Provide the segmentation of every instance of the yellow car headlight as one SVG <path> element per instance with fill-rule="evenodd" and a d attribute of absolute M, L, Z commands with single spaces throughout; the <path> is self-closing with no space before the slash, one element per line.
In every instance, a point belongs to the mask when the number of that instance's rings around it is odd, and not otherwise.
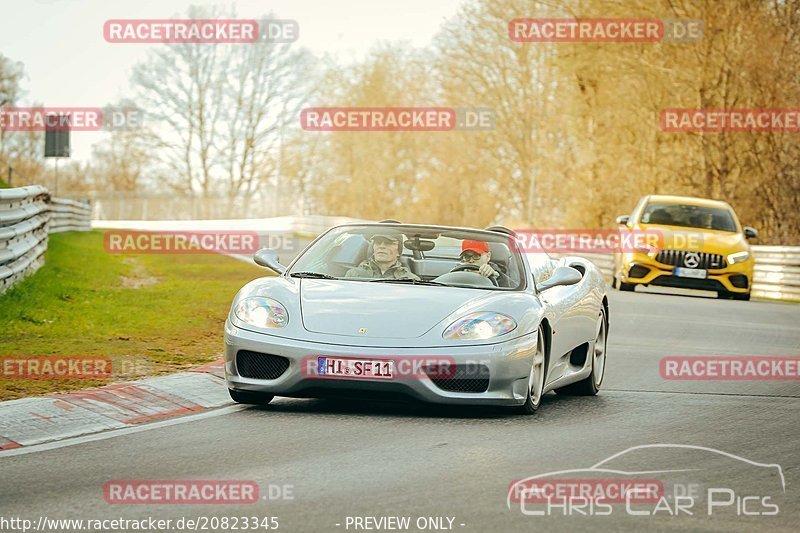
<path fill-rule="evenodd" d="M 648 243 L 640 242 L 634 242 L 633 247 L 635 251 L 640 253 L 645 254 L 651 257 L 655 257 L 660 250 L 657 246 Z"/>
<path fill-rule="evenodd" d="M 746 261 L 750 256 L 750 251 L 741 251 L 737 252 L 728 255 L 727 260 L 730 265 L 733 265 L 737 263 Z"/>

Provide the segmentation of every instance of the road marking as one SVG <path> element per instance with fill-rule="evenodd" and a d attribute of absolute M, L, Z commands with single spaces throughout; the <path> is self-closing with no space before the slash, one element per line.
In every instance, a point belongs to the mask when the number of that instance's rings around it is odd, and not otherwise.
<path fill-rule="evenodd" d="M 229 405 L 195 414 L 183 416 L 171 419 L 139 425 L 133 427 L 114 429 L 89 435 L 73 437 L 67 439 L 0 451 L 0 461 L 3 458 L 40 452 L 109 439 L 122 436 L 161 428 L 229 414 L 251 408 L 247 405 Z M 601 389 L 606 393 L 657 394 L 690 395 L 697 395 L 750 398 L 800 399 L 800 396 L 777 395 L 771 394 L 751 394 L 729 393 L 643 390 Z"/>
<path fill-rule="evenodd" d="M 630 393 L 668 394 L 685 395 L 701 395 L 735 397 L 752 398 L 768 398 L 791 399 L 800 399 L 800 396 L 791 395 L 769 394 L 750 394 L 734 393 L 712 392 L 675 391 L 641 390 L 606 389 L 601 389 L 601 392 Z"/>
<path fill-rule="evenodd" d="M 46 451 L 85 443 L 98 441 L 151 430 L 229 414 L 248 408 L 250 406 L 238 405 L 231 405 L 191 415 L 183 416 L 172 419 L 125 428 L 115 429 L 98 433 L 70 438 L 58 441 L 50 442 L 12 449 L 0 452 L 0 461 L 5 457 L 9 457 Z"/>

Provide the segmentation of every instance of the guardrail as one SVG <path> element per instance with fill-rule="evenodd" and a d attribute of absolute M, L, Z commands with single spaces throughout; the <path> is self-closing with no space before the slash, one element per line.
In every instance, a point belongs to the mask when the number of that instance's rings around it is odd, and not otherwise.
<path fill-rule="evenodd" d="M 751 246 L 755 259 L 755 266 L 752 290 L 752 295 L 757 297 L 782 300 L 790 299 L 800 301 L 800 247 L 778 246 Z"/>
<path fill-rule="evenodd" d="M 50 233 L 56 233 L 66 231 L 87 231 L 91 229 L 90 222 L 92 209 L 91 204 L 71 200 L 55 198 L 51 200 L 50 207 L 51 214 Z"/>
<path fill-rule="evenodd" d="M 751 293 L 753 297 L 778 300 L 800 300 L 800 246 L 771 246 L 753 245 L 751 249 L 755 259 L 754 273 Z M 566 255 L 578 255 L 592 261 L 600 270 L 609 282 L 613 279 L 614 256 L 610 254 L 597 254 L 549 254 L 554 257 L 562 257 Z"/>
<path fill-rule="evenodd" d="M 0 293 L 34 272 L 44 264 L 44 258 L 50 233 L 73 230 L 84 231 L 90 229 L 91 206 L 86 203 L 51 198 L 47 189 L 41 186 L 35 185 L 16 188 L 0 189 Z"/>
<path fill-rule="evenodd" d="M 10 286 L 38 269 L 44 262 L 44 253 L 47 247 L 48 227 L 50 216 L 48 209 L 49 193 L 44 187 L 38 186 L 23 187 L 0 190 L 0 292 L 4 292 Z"/>

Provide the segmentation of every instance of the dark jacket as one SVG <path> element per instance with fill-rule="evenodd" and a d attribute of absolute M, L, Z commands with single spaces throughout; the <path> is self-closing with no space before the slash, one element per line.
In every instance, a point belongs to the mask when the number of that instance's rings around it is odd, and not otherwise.
<path fill-rule="evenodd" d="M 384 279 L 410 279 L 419 280 L 420 278 L 411 272 L 398 261 L 385 272 L 382 273 L 379 267 L 372 258 L 364 261 L 356 267 L 349 269 L 343 277 L 349 278 Z"/>

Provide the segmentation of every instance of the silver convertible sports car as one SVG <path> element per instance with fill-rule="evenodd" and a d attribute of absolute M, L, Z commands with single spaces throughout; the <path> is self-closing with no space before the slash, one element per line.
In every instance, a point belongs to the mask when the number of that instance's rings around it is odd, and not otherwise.
<path fill-rule="evenodd" d="M 255 262 L 279 274 L 254 280 L 243 287 L 235 297 L 225 325 L 225 375 L 231 397 L 238 403 L 266 404 L 276 396 L 301 397 L 343 396 L 379 399 L 403 397 L 444 404 L 509 406 L 527 415 L 536 411 L 548 390 L 563 394 L 594 395 L 599 391 L 606 366 L 606 344 L 609 321 L 606 284 L 597 268 L 586 259 L 575 257 L 553 259 L 543 253 L 521 254 L 514 232 L 502 227 L 479 229 L 405 224 L 390 221 L 381 223 L 339 225 L 320 235 L 286 267 L 280 263 L 276 252 L 264 248 L 255 255 Z"/>

